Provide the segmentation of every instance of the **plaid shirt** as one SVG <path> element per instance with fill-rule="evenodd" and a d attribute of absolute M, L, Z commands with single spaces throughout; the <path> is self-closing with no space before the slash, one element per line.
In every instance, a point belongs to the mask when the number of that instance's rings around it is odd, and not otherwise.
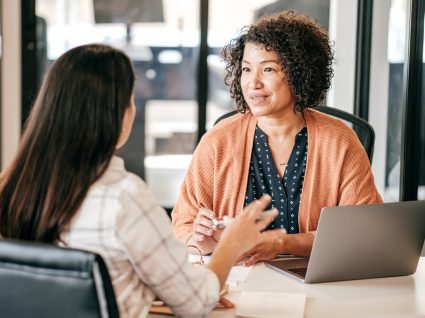
<path fill-rule="evenodd" d="M 121 317 L 146 317 L 152 302 L 156 296 L 170 306 L 176 315 L 184 317 L 203 317 L 217 304 L 219 296 L 219 282 L 215 274 L 207 269 L 194 268 L 189 262 L 186 247 L 176 239 L 171 229 L 170 221 L 164 210 L 155 202 L 146 185 L 139 177 L 126 171 L 123 160 L 114 156 L 108 168 L 102 177 L 92 185 L 80 209 L 74 218 L 68 231 L 61 237 L 67 246 L 96 252 L 104 258 L 112 280 L 120 311 Z"/>

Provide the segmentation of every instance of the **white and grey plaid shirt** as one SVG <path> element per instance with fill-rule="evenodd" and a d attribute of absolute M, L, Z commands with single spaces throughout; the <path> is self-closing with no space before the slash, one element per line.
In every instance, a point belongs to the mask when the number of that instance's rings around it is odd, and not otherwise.
<path fill-rule="evenodd" d="M 217 304 L 219 296 L 219 282 L 215 273 L 206 269 L 195 268 L 188 261 L 188 253 L 185 246 L 176 239 L 171 229 L 170 221 L 164 210 L 155 202 L 146 185 L 139 177 L 126 171 L 123 160 L 114 156 L 108 168 L 102 177 L 92 185 L 80 209 L 72 221 L 69 231 L 63 234 L 62 239 L 67 246 L 96 252 L 104 258 L 111 276 L 120 311 L 121 317 L 146 317 L 155 295 L 172 308 L 176 315 L 184 317 L 203 317 Z"/>

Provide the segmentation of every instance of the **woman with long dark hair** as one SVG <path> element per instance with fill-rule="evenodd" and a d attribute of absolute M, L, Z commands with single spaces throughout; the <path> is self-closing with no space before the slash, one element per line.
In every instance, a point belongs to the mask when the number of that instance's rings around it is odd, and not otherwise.
<path fill-rule="evenodd" d="M 153 200 L 145 184 L 141 179 L 125 170 L 123 160 L 114 156 L 115 150 L 125 143 L 130 133 L 135 113 L 133 90 L 135 78 L 130 60 L 124 53 L 107 45 L 93 44 L 74 48 L 62 55 L 53 65 L 45 78 L 26 126 L 16 157 L 12 163 L 0 176 L 0 237 L 50 243 L 89 250 L 101 254 L 107 263 L 122 317 L 145 317 L 154 298 L 158 297 L 170 306 L 177 315 L 187 317 L 203 316 L 214 307 L 218 300 L 220 288 L 224 283 L 230 269 L 238 257 L 258 243 L 262 235 L 260 231 L 271 221 L 271 215 L 258 222 L 259 213 L 268 205 L 270 198 L 264 197 L 247 207 L 245 213 L 228 226 L 207 268 L 195 269 L 189 262 L 185 246 L 174 238 L 166 212 Z"/>

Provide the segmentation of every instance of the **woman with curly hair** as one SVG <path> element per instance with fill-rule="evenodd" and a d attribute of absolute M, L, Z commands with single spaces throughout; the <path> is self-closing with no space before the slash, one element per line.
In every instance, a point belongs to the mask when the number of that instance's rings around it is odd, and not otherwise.
<path fill-rule="evenodd" d="M 203 137 L 194 153 L 192 161 L 183 183 L 180 195 L 172 214 L 174 231 L 180 239 L 206 254 L 212 252 L 220 238 L 221 230 L 216 228 L 213 221 L 227 216 L 234 217 L 242 212 L 242 208 L 266 192 L 273 197 L 270 206 L 279 209 L 279 214 L 269 226 L 261 243 L 245 254 L 247 266 L 262 260 L 271 259 L 282 253 L 306 256 L 310 254 L 321 210 L 328 206 L 366 204 L 383 202 L 376 188 L 367 155 L 353 130 L 341 121 L 314 110 L 324 99 L 331 83 L 333 55 L 327 35 L 314 21 L 303 15 L 290 11 L 263 18 L 242 30 L 240 35 L 224 48 L 222 54 L 226 63 L 226 82 L 235 101 L 238 114 L 220 122 Z"/>

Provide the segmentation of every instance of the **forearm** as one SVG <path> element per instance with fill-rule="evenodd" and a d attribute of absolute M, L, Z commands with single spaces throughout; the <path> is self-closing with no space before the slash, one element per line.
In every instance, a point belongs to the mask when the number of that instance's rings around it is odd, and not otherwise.
<path fill-rule="evenodd" d="M 311 251 L 314 239 L 314 233 L 310 232 L 308 233 L 286 234 L 281 234 L 279 238 L 275 241 L 278 247 L 278 254 L 289 254 L 299 256 L 310 256 Z"/>
<path fill-rule="evenodd" d="M 207 267 L 214 272 L 217 276 L 220 282 L 220 286 L 222 289 L 224 285 L 231 268 L 236 262 L 239 255 L 239 248 L 233 244 L 218 244 Z"/>

